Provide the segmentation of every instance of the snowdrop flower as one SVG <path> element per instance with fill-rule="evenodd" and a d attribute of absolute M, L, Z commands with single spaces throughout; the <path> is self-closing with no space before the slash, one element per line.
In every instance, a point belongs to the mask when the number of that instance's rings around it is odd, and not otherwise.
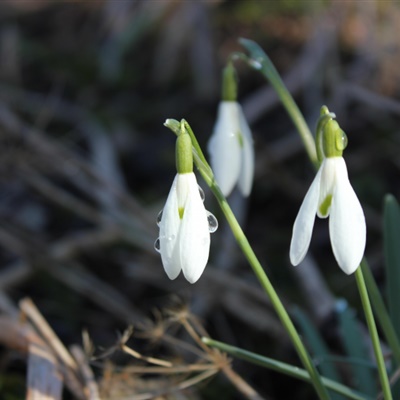
<path fill-rule="evenodd" d="M 364 214 L 359 201 L 349 181 L 347 169 L 342 153 L 347 144 L 347 138 L 345 134 L 340 128 L 337 122 L 332 119 L 334 115 L 324 106 L 321 111 L 321 116 L 317 131 L 317 151 L 321 164 L 318 172 L 304 199 L 294 224 L 290 250 L 290 259 L 292 264 L 296 266 L 303 260 L 309 247 L 316 214 L 322 219 L 329 217 L 329 230 L 331 243 L 334 255 L 341 269 L 347 274 L 353 274 L 358 267 L 364 254 L 366 239 L 366 227 Z"/>
<path fill-rule="evenodd" d="M 203 204 L 204 195 L 198 184 L 193 170 L 192 149 L 191 139 L 187 133 L 183 133 L 178 136 L 176 148 L 177 171 L 164 208 L 158 215 L 158 224 L 160 229 L 159 236 L 155 243 L 155 248 L 160 254 L 165 271 L 171 280 L 176 278 L 182 270 L 185 277 L 190 283 L 194 283 L 200 278 L 208 261 L 210 245 L 210 232 L 214 232 L 218 226 L 216 218 L 206 210 Z"/>
<path fill-rule="evenodd" d="M 246 120 L 240 104 L 236 100 L 236 85 L 233 66 L 229 64 L 224 71 L 223 93 L 222 100 L 219 105 L 217 119 L 213 133 L 208 144 L 211 165 L 217 182 L 220 187 L 223 194 L 227 196 L 231 193 L 235 185 L 237 184 L 243 196 L 248 196 L 251 191 L 253 181 L 254 169 L 254 151 L 252 135 L 248 124 Z"/>

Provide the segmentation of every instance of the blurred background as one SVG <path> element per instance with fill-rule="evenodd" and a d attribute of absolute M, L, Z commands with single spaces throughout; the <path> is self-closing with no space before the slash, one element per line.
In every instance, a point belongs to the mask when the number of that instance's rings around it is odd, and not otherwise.
<path fill-rule="evenodd" d="M 323 103 L 333 112 L 350 140 L 345 155 L 351 181 L 366 213 L 368 232 L 366 255 L 382 292 L 385 286 L 381 217 L 384 194 L 400 195 L 400 101 L 400 4 L 395 1 L 369 1 L 270 0 L 260 1 L 86 0 L 1 0 L 0 7 L 0 309 L 7 324 L 20 318 L 20 301 L 29 296 L 63 344 L 81 344 L 84 331 L 86 352 L 91 341 L 95 356 L 116 344 L 120 333 L 133 324 L 134 330 L 129 346 L 142 354 L 182 365 L 197 365 L 203 357 L 181 343 L 200 348 L 183 326 L 173 324 L 184 309 L 200 334 L 204 328 L 212 338 L 297 365 L 298 360 L 279 321 L 235 242 L 214 200 L 199 176 L 198 182 L 206 192 L 205 206 L 219 218 L 220 229 L 213 235 L 209 263 L 199 282 L 191 286 L 181 275 L 174 281 L 168 280 L 153 244 L 158 234 L 156 218 L 165 203 L 175 172 L 174 150 L 175 136 L 162 125 L 166 118 L 187 119 L 204 150 L 213 128 L 220 95 L 221 72 L 231 51 L 243 51 L 237 40 L 242 37 L 254 40 L 268 53 L 313 131 Z M 288 256 L 292 225 L 314 173 L 295 128 L 268 82 L 259 73 L 238 60 L 239 98 L 254 134 L 256 158 L 254 189 L 248 200 L 234 192 L 229 199 L 252 246 L 285 304 L 296 316 L 304 314 L 335 355 L 344 355 L 342 336 L 338 327 L 338 309 L 348 308 L 362 331 L 366 333 L 354 278 L 346 276 L 339 270 L 331 251 L 327 221 L 317 220 L 308 257 L 299 268 L 291 267 Z M 101 398 L 238 399 L 314 399 L 310 386 L 235 359 L 231 368 L 257 392 L 259 397 L 246 396 L 224 373 L 202 379 L 180 390 L 179 384 L 190 375 L 189 366 L 184 375 L 146 371 L 147 363 L 117 349 L 91 361 Z M 0 337 L 0 399 L 24 399 L 27 385 L 27 347 L 16 353 L 15 335 L 7 335 L 6 324 Z M 348 367 L 342 363 L 339 369 L 344 383 L 355 384 Z M 154 340 L 154 329 L 161 326 L 171 340 Z M 80 398 L 67 384 L 62 398 Z M 139 364 L 144 368 L 135 372 L 128 367 Z"/>

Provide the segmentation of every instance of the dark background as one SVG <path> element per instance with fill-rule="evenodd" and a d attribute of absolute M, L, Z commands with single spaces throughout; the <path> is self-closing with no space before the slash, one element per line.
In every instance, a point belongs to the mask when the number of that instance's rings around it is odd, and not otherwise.
<path fill-rule="evenodd" d="M 399 197 L 399 171 L 400 5 L 393 1 L 205 1 L 99 1 L 1 0 L 0 13 L 0 308 L 6 316 L 15 313 L 19 300 L 29 295 L 64 344 L 81 343 L 81 331 L 86 328 L 97 350 L 114 345 L 118 333 L 131 324 L 146 333 L 144 321 L 177 304 L 186 304 L 213 338 L 294 364 L 299 364 L 288 339 L 246 261 L 234 241 L 212 195 L 199 177 L 198 182 L 206 191 L 206 207 L 218 217 L 221 228 L 213 235 L 209 264 L 199 282 L 192 286 L 181 277 L 171 282 L 164 273 L 159 255 L 152 248 L 157 235 L 156 216 L 163 206 L 175 173 L 174 158 L 174 135 L 162 125 L 167 117 L 188 120 L 204 150 L 213 128 L 219 99 L 221 71 L 231 51 L 242 51 L 237 38 L 244 37 L 257 41 L 275 64 L 313 131 L 321 105 L 326 104 L 347 134 L 350 143 L 344 154 L 352 183 L 365 210 L 368 232 L 366 255 L 382 291 L 385 285 L 381 219 L 383 197 L 387 192 Z M 360 308 L 354 278 L 345 276 L 338 268 L 331 251 L 326 221 L 316 221 L 308 259 L 297 269 L 290 265 L 288 255 L 292 224 L 314 173 L 294 126 L 267 81 L 255 71 L 238 60 L 239 98 L 253 131 L 256 156 L 254 187 L 251 196 L 244 201 L 236 192 L 229 199 L 255 251 L 281 297 L 290 310 L 294 305 L 304 310 L 336 354 L 343 354 L 341 340 L 336 328 L 335 299 L 344 297 L 355 310 Z M 266 399 L 310 399 L 314 396 L 310 386 L 237 360 L 232 367 Z M 23 399 L 27 367 L 23 357 L 3 343 L 0 359 L 0 398 Z M 221 374 L 211 380 L 167 398 L 239 399 L 243 397 Z M 180 375 L 126 374 L 124 396 L 154 391 L 179 381 Z M 148 341 L 138 338 L 131 341 L 131 347 L 147 355 L 189 363 L 197 361 L 171 344 L 149 346 Z M 105 398 L 116 398 L 118 377 L 105 381 L 103 371 L 110 361 L 92 362 Z M 117 352 L 108 357 L 118 371 L 138 361 Z M 191 341 L 180 328 L 169 332 L 181 341 Z M 345 369 L 341 372 L 348 383 L 352 382 Z"/>

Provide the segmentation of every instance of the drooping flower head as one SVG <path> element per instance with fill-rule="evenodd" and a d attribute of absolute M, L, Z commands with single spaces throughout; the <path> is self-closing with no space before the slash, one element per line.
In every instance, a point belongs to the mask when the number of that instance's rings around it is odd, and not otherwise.
<path fill-rule="evenodd" d="M 162 261 L 165 271 L 170 279 L 175 279 L 182 269 L 185 278 L 191 283 L 195 283 L 200 277 L 204 270 L 208 260 L 210 245 L 210 232 L 214 232 L 218 226 L 216 218 L 206 210 L 203 203 L 204 195 L 198 184 L 193 170 L 192 147 L 191 139 L 187 132 L 183 129 L 176 142 L 176 160 L 177 172 L 168 196 L 164 209 L 159 213 L 158 222 L 160 233 L 155 245 L 156 250 L 160 252 Z"/>
<path fill-rule="evenodd" d="M 243 196 L 248 196 L 251 191 L 253 181 L 254 169 L 254 151 L 252 135 L 248 124 L 246 120 L 240 104 L 237 101 L 237 87 L 233 65 L 230 62 L 224 70 L 223 80 L 222 100 L 219 105 L 217 119 L 213 133 L 208 144 L 211 165 L 217 182 L 225 196 L 229 195 L 235 186 L 237 184 Z"/>
<path fill-rule="evenodd" d="M 308 250 L 311 238 L 315 218 L 315 214 L 322 218 L 329 217 L 329 230 L 332 249 L 339 266 L 347 274 L 354 273 L 360 263 L 364 253 L 366 241 L 366 227 L 364 214 L 359 201 L 349 181 L 346 164 L 342 156 L 343 151 L 347 145 L 347 137 L 334 119 L 335 115 L 329 112 L 325 105 L 321 110 L 321 115 L 317 129 L 317 154 L 321 164 L 316 176 L 304 199 L 294 224 L 290 250 L 290 260 L 293 265 L 298 265 L 304 258 Z"/>

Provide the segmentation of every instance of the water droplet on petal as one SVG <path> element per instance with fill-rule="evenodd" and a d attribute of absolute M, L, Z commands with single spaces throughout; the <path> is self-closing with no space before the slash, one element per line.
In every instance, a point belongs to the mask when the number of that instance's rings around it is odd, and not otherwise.
<path fill-rule="evenodd" d="M 159 254 L 160 252 L 160 238 L 157 238 L 154 244 L 154 248 Z"/>
<path fill-rule="evenodd" d="M 204 202 L 205 198 L 205 195 L 203 190 L 198 184 L 198 188 L 200 195 L 200 196 L 203 202 Z"/>
<path fill-rule="evenodd" d="M 211 212 L 207 211 L 207 216 L 209 228 L 209 232 L 212 233 L 213 233 L 217 230 L 218 226 L 218 221 L 217 219 Z"/>
<path fill-rule="evenodd" d="M 167 237 L 167 241 L 171 241 L 170 242 L 174 240 L 175 240 L 175 235 L 170 235 L 172 236 Z"/>
<path fill-rule="evenodd" d="M 160 226 L 161 220 L 162 220 L 163 210 L 162 210 L 158 213 L 157 218 L 157 226 Z"/>
<path fill-rule="evenodd" d="M 347 135 L 343 132 L 342 137 L 342 144 L 344 150 L 347 147 L 348 141 Z"/>
<path fill-rule="evenodd" d="M 336 147 L 339 151 L 343 151 L 347 146 L 348 142 L 348 140 L 347 136 L 343 130 L 339 129 L 336 133 L 336 139 L 335 137 L 336 143 Z"/>

